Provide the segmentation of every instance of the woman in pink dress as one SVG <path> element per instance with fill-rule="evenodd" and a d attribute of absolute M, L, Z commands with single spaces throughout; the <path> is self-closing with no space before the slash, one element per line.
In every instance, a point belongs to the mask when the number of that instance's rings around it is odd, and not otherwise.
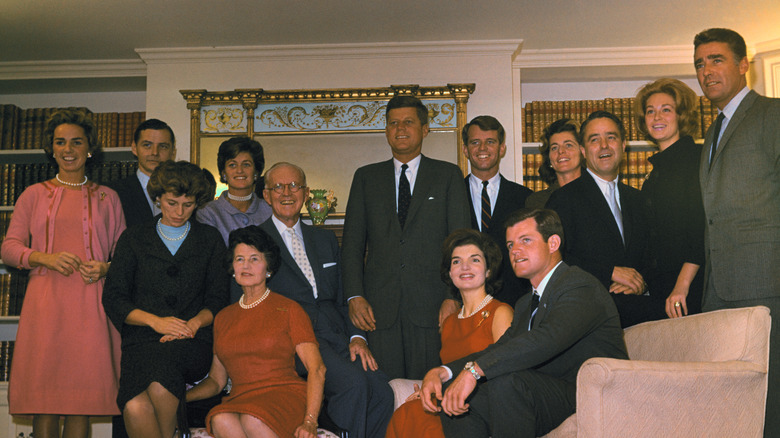
<path fill-rule="evenodd" d="M 108 320 L 101 304 L 104 280 L 115 244 L 125 227 L 120 201 L 115 191 L 87 180 L 85 167 L 99 150 L 95 126 L 89 116 L 80 111 L 62 110 L 53 114 L 46 125 L 44 151 L 59 168 L 55 178 L 29 187 L 19 197 L 1 250 L 3 262 L 31 272 L 19 323 L 9 385 L 9 411 L 15 415 L 32 415 L 35 438 L 60 437 L 59 420 L 64 417 L 64 435 L 70 437 L 88 437 L 90 416 L 118 415 L 116 403 L 120 350 L 119 335 Z"/>

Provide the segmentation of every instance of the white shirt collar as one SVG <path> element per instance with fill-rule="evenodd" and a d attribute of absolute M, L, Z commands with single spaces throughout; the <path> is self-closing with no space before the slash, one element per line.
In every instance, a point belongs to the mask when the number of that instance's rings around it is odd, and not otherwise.
<path fill-rule="evenodd" d="M 620 199 L 620 195 L 618 187 L 619 179 L 619 174 L 614 180 L 610 181 L 605 180 L 601 178 L 589 169 L 587 167 L 586 169 L 593 178 L 600 190 L 605 199 L 607 199 L 608 193 L 608 186 L 609 182 L 615 182 L 615 196 L 617 200 L 619 208 L 621 206 Z"/>
<path fill-rule="evenodd" d="M 750 90 L 746 85 L 738 94 L 734 96 L 731 100 L 724 108 L 722 112 L 726 119 L 724 122 L 725 123 L 732 118 L 735 112 L 742 101 Z"/>

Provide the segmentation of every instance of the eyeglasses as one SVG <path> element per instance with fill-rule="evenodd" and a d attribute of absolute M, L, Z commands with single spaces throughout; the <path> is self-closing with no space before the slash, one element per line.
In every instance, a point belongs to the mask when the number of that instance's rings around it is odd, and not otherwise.
<path fill-rule="evenodd" d="M 277 184 L 271 187 L 266 187 L 265 190 L 272 190 L 279 194 L 284 194 L 285 188 L 289 188 L 291 193 L 296 193 L 302 189 L 307 187 L 305 185 L 301 185 L 295 182 L 292 182 L 288 184 Z"/>

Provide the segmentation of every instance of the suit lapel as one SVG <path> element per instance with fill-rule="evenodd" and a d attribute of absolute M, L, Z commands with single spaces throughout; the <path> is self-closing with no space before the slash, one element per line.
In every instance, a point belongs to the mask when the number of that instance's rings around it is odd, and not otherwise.
<path fill-rule="evenodd" d="M 713 159 L 713 165 L 718 161 L 720 156 L 725 148 L 728 147 L 728 142 L 730 138 L 736 130 L 746 115 L 748 109 L 752 106 L 758 95 L 752 89 L 744 98 L 734 113 L 718 142 L 720 146 L 716 150 Z M 712 141 L 710 137 L 710 145 Z"/>
<path fill-rule="evenodd" d="M 499 190 L 496 202 L 496 204 L 493 209 L 493 213 L 492 217 L 505 217 L 510 209 L 509 205 L 511 205 L 511 199 L 510 186 L 507 180 L 501 175 L 500 178 Z M 491 222 L 491 226 L 493 225 Z M 502 224 L 498 224 L 499 226 Z"/>
<path fill-rule="evenodd" d="M 300 280 L 306 282 L 308 285 L 308 280 L 303 273 L 294 258 L 289 251 L 283 239 L 271 218 L 264 222 L 261 226 L 275 242 L 279 248 L 282 262 L 290 268 Z"/>
<path fill-rule="evenodd" d="M 557 290 L 557 284 L 556 284 L 565 271 L 568 269 L 568 265 L 561 263 L 555 270 L 548 281 L 543 294 L 540 300 L 535 317 L 533 322 L 532 329 L 536 328 L 545 317 L 549 309 L 548 307 L 551 299 Z M 530 320 L 530 306 L 528 316 L 525 323 L 525 327 L 527 327 Z"/>
<path fill-rule="evenodd" d="M 583 179 L 584 194 L 589 202 L 595 210 L 596 215 L 610 231 L 614 238 L 624 246 L 623 240 L 616 222 L 607 202 L 598 185 L 589 172 L 583 171 L 582 175 L 579 179 Z"/>
<path fill-rule="evenodd" d="M 413 222 L 416 213 L 428 198 L 428 193 L 426 188 L 431 187 L 434 182 L 435 175 L 433 175 L 429 168 L 429 164 L 427 157 L 421 155 L 421 159 L 416 178 L 408 214 L 406 221 L 407 224 Z"/>
<path fill-rule="evenodd" d="M 376 188 L 376 194 L 382 202 L 378 203 L 381 210 L 376 212 L 380 217 L 385 217 L 390 218 L 391 226 L 399 235 L 401 231 L 400 223 L 398 219 L 397 208 L 395 170 L 393 158 L 383 163 L 375 180 Z M 371 196 L 371 192 L 367 192 L 365 196 Z M 407 223 L 411 216 L 407 215 Z M 373 214 L 374 212 L 369 212 L 366 214 Z"/>

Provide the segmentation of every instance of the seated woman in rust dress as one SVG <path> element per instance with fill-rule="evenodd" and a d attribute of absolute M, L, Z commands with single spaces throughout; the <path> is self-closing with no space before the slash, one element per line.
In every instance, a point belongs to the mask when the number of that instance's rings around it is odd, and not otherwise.
<path fill-rule="evenodd" d="M 227 307 L 216 316 L 214 327 L 214 355 L 209 377 L 187 392 L 188 402 L 214 396 L 226 386 L 228 377 L 232 380 L 232 388 L 221 404 L 210 410 L 206 420 L 207 431 L 218 438 L 247 436 L 313 438 L 317 435 L 317 420 L 323 397 L 325 370 L 309 317 L 297 302 L 269 290 L 266 282 L 280 266 L 280 250 L 269 236 L 256 225 L 232 231 L 229 236 L 229 251 L 232 255 L 231 264 L 235 279 L 244 291 L 238 302 Z M 295 371 L 295 354 L 301 359 L 309 374 L 305 382 Z"/>
<path fill-rule="evenodd" d="M 442 362 L 446 363 L 472 353 L 480 351 L 500 338 L 510 325 L 513 317 L 513 311 L 510 306 L 493 299 L 491 293 L 500 287 L 500 277 L 496 272 L 502 261 L 501 249 L 489 235 L 470 229 L 461 229 L 453 232 L 444 242 L 441 275 L 443 281 L 448 284 L 454 297 L 464 302 L 461 311 L 448 317 L 442 325 L 441 334 L 442 347 L 440 354 Z M 418 391 L 396 410 L 390 422 L 386 437 L 391 438 L 397 437 L 444 438 L 444 433 L 437 413 L 430 413 L 423 410 Z"/>

